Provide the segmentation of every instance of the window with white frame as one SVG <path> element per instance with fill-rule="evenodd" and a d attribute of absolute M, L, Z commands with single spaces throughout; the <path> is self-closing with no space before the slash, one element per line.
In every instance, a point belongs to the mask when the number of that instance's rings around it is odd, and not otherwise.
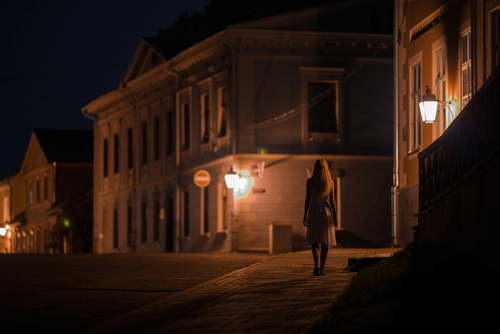
<path fill-rule="evenodd" d="M 446 47 L 444 46 L 435 51 L 435 91 L 437 100 L 442 101 L 446 101 L 446 67 L 447 63 L 446 59 Z M 438 138 L 444 132 L 451 122 L 451 118 L 448 113 L 445 105 L 439 104 L 438 106 L 435 125 L 435 137 Z"/>
<path fill-rule="evenodd" d="M 416 151 L 420 148 L 421 142 L 421 121 L 419 107 L 418 105 L 421 99 L 421 65 L 422 64 L 418 63 L 411 67 L 411 94 L 410 117 L 410 152 Z"/>
<path fill-rule="evenodd" d="M 461 34 L 461 90 L 462 110 L 467 104 L 471 98 L 471 43 L 471 31 L 469 30 Z"/>
<path fill-rule="evenodd" d="M 200 96 L 201 116 L 201 142 L 204 143 L 208 142 L 210 137 L 210 98 L 209 94 L 203 94 Z"/>

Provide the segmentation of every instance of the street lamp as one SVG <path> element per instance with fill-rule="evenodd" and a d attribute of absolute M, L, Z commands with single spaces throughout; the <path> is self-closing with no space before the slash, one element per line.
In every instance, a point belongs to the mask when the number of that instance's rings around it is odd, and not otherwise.
<path fill-rule="evenodd" d="M 426 85 L 426 94 L 422 97 L 422 101 L 419 102 L 419 106 L 423 123 L 431 123 L 435 122 L 436 118 L 438 104 L 443 104 L 447 107 L 451 114 L 452 120 L 455 118 L 453 113 L 451 109 L 448 104 L 452 102 L 442 101 L 438 101 L 433 93 L 432 95 L 430 88 Z"/>
<path fill-rule="evenodd" d="M 227 188 L 232 189 L 236 188 L 240 177 L 239 176 L 236 172 L 235 173 L 233 169 L 232 166 L 230 170 L 225 176 L 225 180 Z"/>

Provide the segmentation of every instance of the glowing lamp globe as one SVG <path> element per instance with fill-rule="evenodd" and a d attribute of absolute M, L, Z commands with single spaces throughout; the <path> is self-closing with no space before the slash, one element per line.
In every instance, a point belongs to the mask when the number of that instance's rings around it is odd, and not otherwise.
<path fill-rule="evenodd" d="M 419 104 L 420 111 L 421 113 L 422 121 L 426 123 L 431 123 L 435 122 L 436 118 L 438 103 L 438 102 L 434 94 L 433 95 L 428 87 L 427 86 L 426 94 L 422 97 L 422 101 Z"/>
<path fill-rule="evenodd" d="M 232 189 L 233 189 L 236 187 L 237 187 L 239 179 L 239 175 L 233 171 L 232 167 L 231 169 L 225 176 L 225 180 L 227 188 Z"/>

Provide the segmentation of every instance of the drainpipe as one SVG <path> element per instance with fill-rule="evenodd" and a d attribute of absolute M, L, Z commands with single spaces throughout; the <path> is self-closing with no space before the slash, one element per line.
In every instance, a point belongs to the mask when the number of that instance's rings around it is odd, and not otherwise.
<path fill-rule="evenodd" d="M 395 0 L 394 3 L 395 12 L 394 17 L 394 64 L 394 116 L 394 132 L 393 155 L 393 185 L 391 189 L 391 208 L 392 212 L 391 227 L 391 233 L 392 245 L 397 246 L 398 244 L 398 226 L 399 184 L 399 123 L 398 104 L 399 106 L 398 86 L 399 82 L 398 77 L 398 67 L 399 63 L 398 54 L 399 41 L 398 37 L 399 29 L 398 25 L 399 19 L 399 0 Z"/>

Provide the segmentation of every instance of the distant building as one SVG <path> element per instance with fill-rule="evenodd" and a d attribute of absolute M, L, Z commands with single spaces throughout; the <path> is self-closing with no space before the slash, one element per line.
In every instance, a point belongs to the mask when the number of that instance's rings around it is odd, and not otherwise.
<path fill-rule="evenodd" d="M 82 113 L 96 117 L 94 136 L 94 225 L 95 253 L 120 252 L 276 251 L 276 233 L 282 233 L 281 250 L 303 249 L 306 229 L 302 225 L 306 185 L 316 159 L 323 158 L 328 161 L 336 186 L 339 224 L 337 234 L 340 246 L 386 246 L 392 242 L 390 189 L 391 185 L 393 137 L 393 64 L 392 1 L 347 1 L 343 3 L 316 7 L 231 26 L 170 58 L 168 41 L 159 37 L 142 39 L 120 86 L 84 107 Z M 223 176 L 232 169 L 241 174 L 239 189 L 226 189 Z M 210 174 L 208 186 L 197 186 L 192 177 L 202 169 Z M 202 175 L 199 180 L 203 183 L 208 180 Z"/>
<path fill-rule="evenodd" d="M 65 201 L 92 194 L 93 166 L 93 132 L 77 130 L 38 130 L 33 132 L 20 172 L 10 179 L 14 193 L 14 203 L 25 210 L 16 210 L 16 216 L 12 218 L 12 252 L 19 253 L 72 253 L 72 222 L 66 217 L 61 216 L 61 206 Z M 90 227 L 93 222 L 89 221 Z"/>

